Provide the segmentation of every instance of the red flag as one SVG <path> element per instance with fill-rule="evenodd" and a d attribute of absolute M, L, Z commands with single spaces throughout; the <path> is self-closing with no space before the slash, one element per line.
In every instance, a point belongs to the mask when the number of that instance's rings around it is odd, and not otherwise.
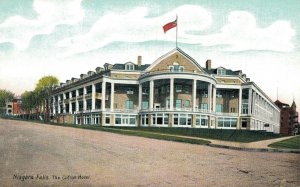
<path fill-rule="evenodd" d="M 175 21 L 168 23 L 163 26 L 164 33 L 165 33 L 169 30 L 177 26 L 177 18 Z"/>

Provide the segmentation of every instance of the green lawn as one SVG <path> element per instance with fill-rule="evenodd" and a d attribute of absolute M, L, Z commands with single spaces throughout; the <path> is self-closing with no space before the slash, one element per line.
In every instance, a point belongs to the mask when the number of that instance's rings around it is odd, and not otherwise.
<path fill-rule="evenodd" d="M 269 145 L 269 147 L 275 148 L 286 149 L 300 149 L 300 136 L 297 136 L 286 140 L 280 141 Z"/>
<path fill-rule="evenodd" d="M 274 134 L 270 132 L 260 131 L 239 130 L 229 129 L 215 129 L 193 128 L 188 128 L 174 127 L 170 128 L 164 127 L 107 127 L 110 128 L 117 129 L 136 130 L 141 131 L 168 134 L 185 136 L 189 136 L 201 138 L 214 139 L 227 141 L 242 142 L 251 142 L 276 138 L 282 137 L 282 136 L 278 134 Z"/>
<path fill-rule="evenodd" d="M 152 138 L 176 141 L 191 143 L 202 144 L 207 144 L 207 141 L 202 142 L 200 140 L 196 140 L 191 138 L 184 138 L 174 137 L 174 135 L 187 136 L 201 138 L 214 139 L 227 141 L 242 142 L 251 142 L 276 138 L 283 137 L 278 134 L 274 134 L 270 132 L 260 131 L 239 130 L 231 129 L 216 129 L 194 128 L 184 128 L 174 127 L 170 128 L 166 127 L 109 127 L 102 127 L 98 125 L 83 125 L 63 124 L 49 123 L 52 125 L 60 125 L 78 128 L 91 129 L 96 130 L 107 131 L 122 134 Z M 157 133 L 168 134 L 166 135 L 159 135 L 153 133 Z M 39 123 L 43 123 L 43 121 L 33 121 Z M 129 130 L 131 131 L 124 131 Z"/>

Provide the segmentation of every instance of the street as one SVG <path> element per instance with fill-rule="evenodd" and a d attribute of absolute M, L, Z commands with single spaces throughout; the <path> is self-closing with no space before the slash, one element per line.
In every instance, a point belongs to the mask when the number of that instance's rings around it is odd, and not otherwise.
<path fill-rule="evenodd" d="M 224 149 L 174 142 L 157 140 L 116 134 L 105 132 L 47 125 L 18 121 L 0 119 L 0 186 L 300 186 L 300 154 L 249 152 Z"/>

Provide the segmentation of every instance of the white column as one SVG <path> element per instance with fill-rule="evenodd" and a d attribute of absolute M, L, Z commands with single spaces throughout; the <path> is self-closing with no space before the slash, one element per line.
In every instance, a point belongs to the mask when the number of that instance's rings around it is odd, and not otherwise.
<path fill-rule="evenodd" d="M 105 111 L 105 103 L 106 89 L 106 83 L 103 79 L 102 86 L 102 96 L 101 107 L 102 111 Z"/>
<path fill-rule="evenodd" d="M 72 92 L 70 90 L 69 95 L 69 112 L 71 115 L 72 111 L 72 104 L 71 100 L 72 96 Z"/>
<path fill-rule="evenodd" d="M 192 92 L 192 103 L 193 111 L 197 110 L 196 109 L 197 104 L 196 101 L 196 96 L 197 84 L 197 80 L 194 79 L 193 81 Z"/>
<path fill-rule="evenodd" d="M 111 83 L 111 95 L 110 106 L 110 110 L 113 111 L 114 109 L 114 83 Z"/>
<path fill-rule="evenodd" d="M 170 81 L 170 110 L 173 111 L 174 109 L 174 78 L 171 78 Z"/>
<path fill-rule="evenodd" d="M 255 109 L 256 105 L 255 107 L 256 103 L 256 93 L 257 92 L 253 91 L 252 96 L 252 110 L 253 110 L 252 114 L 255 115 Z"/>
<path fill-rule="evenodd" d="M 138 96 L 139 110 L 143 109 L 142 108 L 142 84 L 139 84 L 139 98 Z"/>
<path fill-rule="evenodd" d="M 212 109 L 212 84 L 210 83 L 208 83 L 208 111 L 209 113 Z"/>
<path fill-rule="evenodd" d="M 55 105 L 57 101 L 55 101 L 55 96 L 51 97 L 53 98 L 53 104 L 52 102 L 53 110 L 53 114 L 56 114 L 57 110 L 56 112 Z"/>
<path fill-rule="evenodd" d="M 252 113 L 251 114 L 252 104 L 252 90 L 250 87 L 249 91 L 248 102 L 248 114 L 251 115 Z"/>
<path fill-rule="evenodd" d="M 96 109 L 95 108 L 95 99 L 96 101 L 95 97 L 96 97 L 95 85 L 93 82 L 92 87 L 92 110 Z"/>
<path fill-rule="evenodd" d="M 76 110 L 78 113 L 79 109 L 79 102 L 77 97 L 79 96 L 79 92 L 80 91 L 76 90 Z"/>
<path fill-rule="evenodd" d="M 61 111 L 61 107 L 60 109 L 61 104 L 60 106 L 61 96 L 60 98 L 61 94 L 60 95 L 59 93 L 57 102 L 58 104 L 58 112 L 60 115 Z"/>
<path fill-rule="evenodd" d="M 212 98 L 213 96 L 212 103 L 212 112 L 215 112 L 216 104 L 216 88 L 217 87 L 213 86 L 213 93 Z"/>
<path fill-rule="evenodd" d="M 63 98 L 62 102 L 63 108 L 63 113 L 66 113 L 65 98 L 66 98 L 65 93 L 63 93 Z"/>
<path fill-rule="evenodd" d="M 240 88 L 239 91 L 239 115 L 241 115 L 242 111 L 242 88 Z"/>
<path fill-rule="evenodd" d="M 86 98 L 85 97 L 87 93 L 87 89 L 85 85 L 83 88 L 83 111 L 87 110 L 87 105 Z"/>
<path fill-rule="evenodd" d="M 152 110 L 153 110 L 153 106 L 154 96 L 154 82 L 152 79 L 150 82 L 150 87 L 149 102 L 149 109 Z"/>

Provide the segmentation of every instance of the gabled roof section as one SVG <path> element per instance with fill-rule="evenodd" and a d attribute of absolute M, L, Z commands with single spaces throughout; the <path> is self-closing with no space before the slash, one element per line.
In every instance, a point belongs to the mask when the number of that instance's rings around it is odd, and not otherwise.
<path fill-rule="evenodd" d="M 146 70 L 148 72 L 152 70 L 162 62 L 167 59 L 173 57 L 171 56 L 177 53 L 186 59 L 192 65 L 196 68 L 197 68 L 197 71 L 200 72 L 206 73 L 206 71 L 190 56 L 179 48 L 178 47 L 170 51 L 164 55 L 160 57 L 149 66 Z"/>

